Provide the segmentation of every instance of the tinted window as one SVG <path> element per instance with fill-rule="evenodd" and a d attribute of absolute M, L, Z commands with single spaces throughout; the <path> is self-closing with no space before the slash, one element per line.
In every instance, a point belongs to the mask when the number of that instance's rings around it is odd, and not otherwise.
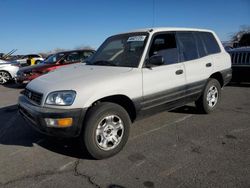
<path fill-rule="evenodd" d="M 153 56 L 154 55 L 159 55 L 163 57 L 164 59 L 165 64 L 172 64 L 177 63 L 179 62 L 177 45 L 176 44 L 175 34 L 171 33 L 167 33 L 169 34 L 160 34 L 155 36 L 153 40 L 152 45 L 149 52 L 149 57 Z"/>
<path fill-rule="evenodd" d="M 80 51 L 78 52 L 80 56 L 79 59 L 80 57 L 80 61 L 82 61 L 91 56 L 93 53 L 92 51 Z"/>
<path fill-rule="evenodd" d="M 72 52 L 65 57 L 66 62 L 75 62 L 80 61 L 80 54 L 77 52 Z"/>
<path fill-rule="evenodd" d="M 196 59 L 200 56 L 198 56 L 198 52 L 196 42 L 193 33 L 180 32 L 178 33 L 177 34 L 178 40 L 180 45 L 181 53 L 183 61 L 187 61 Z"/>
<path fill-rule="evenodd" d="M 56 53 L 58 54 L 51 55 L 43 62 L 46 64 L 54 64 L 58 62 L 65 54 L 63 53 Z"/>
<path fill-rule="evenodd" d="M 200 35 L 196 32 L 195 31 L 194 35 L 196 39 L 197 45 L 199 56 L 199 57 L 203 57 L 207 55 L 204 43 Z"/>
<path fill-rule="evenodd" d="M 85 59 L 91 56 L 91 54 L 92 56 L 94 52 L 90 51 L 84 51 L 83 53 L 83 57 L 81 58 Z"/>
<path fill-rule="evenodd" d="M 211 54 L 218 53 L 220 52 L 220 48 L 217 42 L 212 33 L 204 32 L 199 32 L 199 34 L 204 43 L 208 55 Z"/>

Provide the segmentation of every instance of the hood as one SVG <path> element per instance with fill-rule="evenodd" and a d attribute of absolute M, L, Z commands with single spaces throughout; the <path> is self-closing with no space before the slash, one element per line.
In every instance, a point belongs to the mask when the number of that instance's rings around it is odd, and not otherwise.
<path fill-rule="evenodd" d="M 85 85 L 92 85 L 97 84 L 104 80 L 113 79 L 115 75 L 116 78 L 123 74 L 132 70 L 132 68 L 126 67 L 99 66 L 87 65 L 80 63 L 68 65 L 50 72 L 31 81 L 27 86 L 29 89 L 44 93 L 50 92 L 49 90 L 53 91 L 60 90 L 73 90 L 81 88 Z"/>
<path fill-rule="evenodd" d="M 7 61 L 3 60 L 0 59 L 0 64 L 9 63 Z"/>
<path fill-rule="evenodd" d="M 232 49 L 228 51 L 229 53 L 232 52 L 250 52 L 250 46 L 248 47 L 241 47 Z"/>
<path fill-rule="evenodd" d="M 6 62 L 0 62 L 0 67 L 11 66 L 9 65 L 18 66 L 20 65 L 17 63 L 5 61 Z"/>

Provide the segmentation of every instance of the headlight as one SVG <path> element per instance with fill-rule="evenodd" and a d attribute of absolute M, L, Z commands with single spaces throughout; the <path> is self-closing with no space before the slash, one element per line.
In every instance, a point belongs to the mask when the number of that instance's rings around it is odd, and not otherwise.
<path fill-rule="evenodd" d="M 55 105 L 68 106 L 73 104 L 76 94 L 76 92 L 74 91 L 55 91 L 57 92 L 53 92 L 48 95 L 46 100 L 46 104 L 53 105 Z"/>

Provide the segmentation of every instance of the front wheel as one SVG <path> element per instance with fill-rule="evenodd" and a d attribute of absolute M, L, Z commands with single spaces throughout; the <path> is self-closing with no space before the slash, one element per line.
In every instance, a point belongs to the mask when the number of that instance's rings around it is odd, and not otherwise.
<path fill-rule="evenodd" d="M 8 72 L 4 71 L 0 71 L 0 84 L 4 84 L 11 80 L 11 76 Z"/>
<path fill-rule="evenodd" d="M 92 157 L 99 159 L 107 158 L 112 156 L 116 154 L 122 150 L 128 139 L 131 122 L 130 118 L 127 112 L 124 108 L 119 105 L 114 103 L 104 102 L 105 103 L 100 103 L 94 106 L 88 111 L 84 125 L 83 134 L 81 138 L 83 141 L 86 148 Z"/>
<path fill-rule="evenodd" d="M 215 79 L 210 78 L 207 83 L 203 92 L 201 96 L 195 103 L 198 109 L 202 112 L 207 114 L 213 111 L 217 106 L 220 100 L 221 94 L 221 87 L 219 82 Z"/>

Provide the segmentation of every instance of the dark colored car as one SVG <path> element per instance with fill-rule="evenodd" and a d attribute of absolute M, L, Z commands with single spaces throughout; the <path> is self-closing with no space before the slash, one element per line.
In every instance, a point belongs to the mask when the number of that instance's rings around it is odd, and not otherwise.
<path fill-rule="evenodd" d="M 81 62 L 96 52 L 93 50 L 72 50 L 74 51 L 69 51 L 59 52 L 55 54 L 49 56 L 45 61 L 40 64 L 33 66 L 26 67 L 22 68 L 17 72 L 16 81 L 16 82 L 21 84 L 30 82 L 32 80 L 40 76 L 63 66 L 75 63 L 79 63 Z"/>
<path fill-rule="evenodd" d="M 233 44 L 234 48 L 229 50 L 228 51 L 231 56 L 232 66 L 233 75 L 232 80 L 234 82 L 250 82 L 250 33 L 244 33 L 239 39 L 239 41 L 238 41 Z"/>

